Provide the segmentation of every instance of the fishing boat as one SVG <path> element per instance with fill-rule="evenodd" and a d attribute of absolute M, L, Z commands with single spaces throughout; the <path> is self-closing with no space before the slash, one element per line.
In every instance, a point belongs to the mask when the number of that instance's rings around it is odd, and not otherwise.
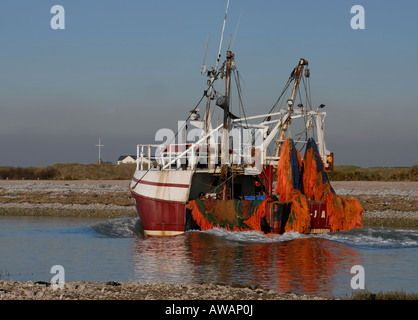
<path fill-rule="evenodd" d="M 130 184 L 130 189 L 146 236 L 173 236 L 192 230 L 206 230 L 214 228 L 221 228 L 233 231 L 244 231 L 255 230 L 268 235 L 278 235 L 291 231 L 313 234 L 338 231 L 361 227 L 361 216 L 364 211 L 356 198 L 346 199 L 336 194 L 329 181 L 327 172 L 333 169 L 333 153 L 327 149 L 325 141 L 325 105 L 313 106 L 310 94 L 310 71 L 308 61 L 302 57 L 291 71 L 286 83 L 275 103 L 265 112 L 257 115 L 247 116 L 244 108 L 239 73 L 234 54 L 229 43 L 225 61 L 221 64 L 221 50 L 226 18 L 226 13 L 215 67 L 206 68 L 204 57 L 201 72 L 208 78 L 200 101 L 190 112 L 186 121 L 179 122 L 179 129 L 171 141 L 161 144 L 138 144 L 136 169 Z M 214 126 L 212 121 L 215 110 L 220 113 L 222 121 Z M 233 82 L 236 88 L 236 105 L 231 104 Z M 204 115 L 200 116 L 200 104 L 205 102 Z"/>

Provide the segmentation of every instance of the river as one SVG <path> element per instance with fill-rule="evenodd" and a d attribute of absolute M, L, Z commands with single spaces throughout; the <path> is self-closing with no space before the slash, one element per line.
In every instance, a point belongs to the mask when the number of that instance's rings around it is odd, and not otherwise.
<path fill-rule="evenodd" d="M 290 233 L 274 237 L 268 237 L 255 231 L 243 232 L 230 232 L 218 229 L 202 232 L 198 231 L 172 237 L 143 238 L 138 218 L 126 217 L 106 220 L 102 218 L 57 217 L 0 216 L 0 279 L 22 281 L 49 281 L 55 274 L 50 272 L 53 265 L 61 265 L 65 272 L 65 281 L 92 281 L 202 283 L 215 283 L 248 285 L 306 294 L 312 294 L 333 297 L 348 297 L 353 291 L 351 285 L 353 277 L 361 275 L 351 271 L 353 266 L 362 266 L 365 288 L 373 292 L 402 290 L 408 293 L 418 293 L 418 229 L 362 228 L 344 232 L 319 235 L 306 235 Z"/>

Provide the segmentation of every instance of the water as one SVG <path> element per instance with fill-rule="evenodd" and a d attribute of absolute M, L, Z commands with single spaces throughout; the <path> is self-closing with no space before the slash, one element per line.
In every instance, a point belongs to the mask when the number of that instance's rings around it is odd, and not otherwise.
<path fill-rule="evenodd" d="M 284 291 L 342 297 L 350 296 L 352 292 L 350 282 L 354 274 L 350 273 L 351 267 L 358 264 L 364 267 L 366 288 L 374 292 L 399 290 L 418 293 L 418 230 L 367 228 L 315 236 L 289 233 L 282 236 L 268 237 L 256 232 L 231 232 L 216 229 L 204 232 L 191 232 L 173 237 L 142 238 L 139 219 L 130 217 L 107 220 L 86 218 L 60 217 L 0 217 L 0 279 L 24 281 L 49 281 L 54 274 L 50 273 L 52 265 L 61 265 L 65 268 L 65 281 L 128 281 L 149 282 L 250 284 Z"/>

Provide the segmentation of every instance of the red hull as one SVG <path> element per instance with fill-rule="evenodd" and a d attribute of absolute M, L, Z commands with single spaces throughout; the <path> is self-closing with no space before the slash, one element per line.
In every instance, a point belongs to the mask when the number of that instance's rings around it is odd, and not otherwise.
<path fill-rule="evenodd" d="M 311 217 L 311 233 L 318 234 L 316 233 L 321 233 L 330 232 L 330 228 L 329 217 L 327 213 L 327 207 L 326 202 L 314 201 L 308 201 L 309 208 Z"/>
<path fill-rule="evenodd" d="M 165 236 L 181 234 L 185 231 L 185 216 L 186 206 L 184 203 L 154 199 L 142 196 L 132 192 L 136 205 L 137 211 L 142 223 L 145 234 L 149 236 Z M 319 202 L 309 201 L 309 205 L 311 216 L 311 229 L 310 233 L 314 234 L 328 232 L 330 231 L 329 218 L 326 212 L 326 204 L 323 202 Z M 280 225 L 278 221 L 269 216 L 271 231 L 275 233 L 279 233 Z"/>
<path fill-rule="evenodd" d="M 132 194 L 135 200 L 137 211 L 142 223 L 145 234 L 150 235 L 176 235 L 184 232 L 185 218 L 185 212 L 186 208 L 184 203 L 170 201 L 166 201 L 145 197 L 132 192 Z"/>

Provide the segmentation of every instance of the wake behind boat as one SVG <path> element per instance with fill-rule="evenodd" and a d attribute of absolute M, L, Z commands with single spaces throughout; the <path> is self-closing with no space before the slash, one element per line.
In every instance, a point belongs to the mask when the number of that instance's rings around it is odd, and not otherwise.
<path fill-rule="evenodd" d="M 314 108 L 310 96 L 310 71 L 308 61 L 302 58 L 292 71 L 282 92 L 269 112 L 252 116 L 246 116 L 241 95 L 240 76 L 235 60 L 235 53 L 228 48 L 225 61 L 220 66 L 222 35 L 215 67 L 207 69 L 203 62 L 202 71 L 208 78 L 207 86 L 200 101 L 190 113 L 188 119 L 179 125 L 179 132 L 173 136 L 179 141 L 173 143 L 137 145 L 137 166 L 130 187 L 145 234 L 149 236 L 166 236 L 179 234 L 189 230 L 207 230 L 213 228 L 242 231 L 257 230 L 269 235 L 293 231 L 304 233 L 321 233 L 361 227 L 361 216 L 364 212 L 357 199 L 345 199 L 335 193 L 328 179 L 327 170 L 333 170 L 333 154 L 326 148 L 324 131 L 326 114 L 322 109 L 324 105 Z M 231 103 L 233 77 L 240 116 L 234 115 Z M 214 111 L 221 112 L 223 120 L 221 125 L 213 126 L 212 121 Z M 198 106 L 206 99 L 205 113 L 201 121 Z M 215 85 L 223 81 L 224 92 L 220 92 Z"/>

